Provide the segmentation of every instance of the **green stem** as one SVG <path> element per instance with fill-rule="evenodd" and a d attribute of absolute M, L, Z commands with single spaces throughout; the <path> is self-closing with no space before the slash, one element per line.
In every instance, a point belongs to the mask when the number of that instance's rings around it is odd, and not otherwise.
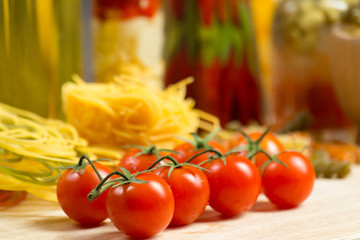
<path fill-rule="evenodd" d="M 91 166 L 97 175 L 100 180 L 100 182 L 103 178 L 100 174 L 99 172 L 93 163 L 86 155 L 82 155 L 79 161 L 78 165 L 79 167 L 83 166 L 83 163 L 85 159 Z"/>
<path fill-rule="evenodd" d="M 268 156 L 270 156 L 264 149 L 259 146 L 259 148 L 258 146 L 255 150 L 249 151 L 248 156 L 247 154 L 246 158 L 250 159 L 252 158 L 257 154 L 261 152 L 267 155 Z"/>
<path fill-rule="evenodd" d="M 245 138 L 246 139 L 248 143 L 244 149 L 245 149 L 248 151 L 247 158 L 252 160 L 253 163 L 255 161 L 254 158 L 255 155 L 260 152 L 264 152 L 264 151 L 260 146 L 261 141 L 262 141 L 267 134 L 268 134 L 272 127 L 268 127 L 256 141 L 255 141 L 248 136 L 245 132 L 241 131 L 240 132 Z"/>
<path fill-rule="evenodd" d="M 218 151 L 214 149 L 208 149 L 206 150 L 201 152 L 194 155 L 187 160 L 186 163 L 188 163 L 197 157 L 203 154 L 210 152 L 214 153 L 220 158 L 224 157 L 223 156 L 223 154 Z"/>
<path fill-rule="evenodd" d="M 205 148 L 205 145 L 208 144 L 204 142 L 202 138 L 201 138 L 195 133 L 191 133 L 192 136 L 194 140 L 193 144 L 196 149 L 200 149 Z"/>
<path fill-rule="evenodd" d="M 268 134 L 272 127 L 270 127 L 272 126 L 268 127 L 265 131 L 260 137 L 259 139 L 255 141 L 257 144 L 260 144 L 264 137 Z"/>
<path fill-rule="evenodd" d="M 129 178 L 123 173 L 121 171 L 115 170 L 102 179 L 98 185 L 87 195 L 87 197 L 89 201 L 93 201 L 96 198 L 101 195 L 101 193 L 105 191 L 113 185 L 113 182 L 109 182 L 109 184 L 106 184 L 106 181 L 111 177 L 114 175 L 119 175 L 124 178 L 122 179 L 129 180 Z"/>
<path fill-rule="evenodd" d="M 287 168 L 289 168 L 285 163 L 278 159 L 278 155 L 279 155 L 284 152 L 286 151 L 283 151 L 277 154 L 272 156 L 264 150 L 260 150 L 262 151 L 258 151 L 264 153 L 269 159 L 258 168 L 261 170 L 261 175 L 262 175 L 266 168 L 271 162 L 275 162 L 280 164 Z"/>
<path fill-rule="evenodd" d="M 153 168 L 162 161 L 166 159 L 167 159 L 173 162 L 175 166 L 178 166 L 179 164 L 173 157 L 166 155 L 168 156 L 164 156 L 158 159 L 151 165 L 146 169 L 146 171 L 151 170 Z"/>

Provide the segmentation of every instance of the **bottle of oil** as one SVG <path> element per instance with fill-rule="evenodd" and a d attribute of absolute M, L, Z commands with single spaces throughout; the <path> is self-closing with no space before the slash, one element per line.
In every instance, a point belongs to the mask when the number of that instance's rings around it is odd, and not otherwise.
<path fill-rule="evenodd" d="M 0 101 L 18 107 L 35 112 L 45 117 L 61 117 L 61 106 L 60 91 L 62 83 L 71 79 L 71 73 L 81 73 L 81 0 L 75 0 L 0 0 Z"/>

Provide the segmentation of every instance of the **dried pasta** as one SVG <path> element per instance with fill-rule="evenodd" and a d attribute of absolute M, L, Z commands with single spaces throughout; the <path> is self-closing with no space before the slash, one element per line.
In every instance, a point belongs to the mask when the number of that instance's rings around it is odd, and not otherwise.
<path fill-rule="evenodd" d="M 195 132 L 200 128 L 210 131 L 220 126 L 217 118 L 194 108 L 195 103 L 193 99 L 186 98 L 186 85 L 192 82 L 191 78 L 186 79 L 163 90 L 149 87 L 143 84 L 136 77 L 123 75 L 117 78 L 115 82 L 107 83 L 86 83 L 77 76 L 74 76 L 75 83 L 69 82 L 64 85 L 62 94 L 64 106 L 64 111 L 68 120 L 77 130 L 81 136 L 88 140 L 91 145 L 115 147 L 132 144 L 141 145 L 146 145 L 153 144 L 158 146 L 172 148 L 177 141 L 178 137 L 182 138 L 187 137 L 189 133 Z"/>
<path fill-rule="evenodd" d="M 58 120 L 43 118 L 33 113 L 19 109 L 0 103 L 0 189 L 12 191 L 26 191 L 45 199 L 50 200 L 56 200 L 55 189 L 58 178 L 61 172 L 57 167 L 76 163 L 78 159 L 78 152 L 75 148 L 82 147 L 86 147 L 87 143 L 84 139 L 80 138 L 75 128 L 71 125 Z"/>

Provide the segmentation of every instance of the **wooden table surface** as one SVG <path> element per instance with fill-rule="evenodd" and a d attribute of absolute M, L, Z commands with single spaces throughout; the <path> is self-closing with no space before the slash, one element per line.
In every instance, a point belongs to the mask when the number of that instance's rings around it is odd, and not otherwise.
<path fill-rule="evenodd" d="M 220 215 L 208 208 L 197 222 L 184 227 L 167 229 L 151 239 L 158 240 L 170 239 L 174 240 L 187 239 L 185 240 L 238 239 L 260 240 L 258 239 L 295 240 L 303 239 L 308 240 L 336 239 L 341 240 L 351 240 L 360 239 L 360 166 L 354 166 L 350 175 L 345 179 L 318 179 L 311 195 L 299 208 L 290 210 L 278 210 L 266 200 L 264 196 L 260 196 L 256 205 L 249 211 L 235 218 L 229 219 L 222 219 Z M 57 203 L 44 201 L 29 195 L 27 200 L 17 206 L 0 211 L 0 239 L 92 239 L 97 240 L 130 239 L 115 228 L 109 220 L 99 226 L 92 228 L 84 228 L 66 217 Z"/>

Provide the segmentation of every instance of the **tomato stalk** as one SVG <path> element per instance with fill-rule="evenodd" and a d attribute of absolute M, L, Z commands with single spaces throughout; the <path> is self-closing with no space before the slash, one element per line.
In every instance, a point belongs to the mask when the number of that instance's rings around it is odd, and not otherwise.
<path fill-rule="evenodd" d="M 181 154 L 177 152 L 169 149 L 156 149 L 158 148 L 154 145 L 150 145 L 146 147 L 138 145 L 127 145 L 122 147 L 129 147 L 136 148 L 140 150 L 140 152 L 133 156 L 135 158 L 141 155 L 148 155 L 146 154 L 152 155 L 152 154 L 159 158 L 161 157 L 160 153 L 162 152 L 166 152 L 179 154 Z"/>
<path fill-rule="evenodd" d="M 124 184 L 133 183 L 147 183 L 147 181 L 144 181 L 140 179 L 137 179 L 136 176 L 147 171 L 141 172 L 135 174 L 131 174 L 126 168 L 121 168 L 120 167 L 121 171 L 117 170 L 113 171 L 100 181 L 100 183 L 87 195 L 88 201 L 92 201 L 98 197 L 105 191 L 111 187 L 116 187 Z M 109 180 L 113 175 L 118 175 L 122 177 L 122 179 L 117 178 Z"/>
<path fill-rule="evenodd" d="M 164 156 L 158 159 L 151 165 L 146 169 L 149 171 L 150 171 L 154 169 L 154 167 L 162 161 L 166 159 L 170 160 L 173 164 L 174 166 L 178 166 L 180 165 L 173 157 L 169 156 Z"/>
<path fill-rule="evenodd" d="M 183 166 L 192 166 L 204 171 L 208 171 L 198 165 L 192 164 L 188 162 L 183 163 L 179 163 L 176 159 L 170 156 L 164 156 L 154 162 L 151 166 L 149 166 L 147 170 L 150 171 L 160 168 L 165 167 L 170 167 L 168 174 L 168 179 L 175 168 L 179 168 Z M 161 165 L 155 168 L 154 167 L 162 161 L 166 159 L 171 161 L 166 165 Z M 193 156 L 200 155 L 198 154 L 197 154 Z"/>
<path fill-rule="evenodd" d="M 218 128 L 211 132 L 203 138 L 201 138 L 198 134 L 194 133 L 190 133 L 193 138 L 193 140 L 192 141 L 187 139 L 180 139 L 191 144 L 195 147 L 196 150 L 205 149 L 211 149 L 214 147 L 210 146 L 209 141 L 213 139 L 216 135 L 219 132 L 220 128 Z"/>
<path fill-rule="evenodd" d="M 188 159 L 185 163 L 189 163 L 194 159 L 199 156 L 206 153 L 214 153 L 216 154 L 212 156 L 208 156 L 208 159 L 198 164 L 200 166 L 214 159 L 218 159 L 220 158 L 224 163 L 226 166 L 226 156 L 230 155 L 231 154 L 236 153 L 233 151 L 231 151 L 225 154 L 223 154 L 220 152 L 214 149 L 208 149 L 206 150 L 201 152 L 194 155 Z"/>
<path fill-rule="evenodd" d="M 247 140 L 247 144 L 243 146 L 233 148 L 232 151 L 240 151 L 245 150 L 248 152 L 246 156 L 246 158 L 251 159 L 252 162 L 255 163 L 255 155 L 259 153 L 260 152 L 262 152 L 268 155 L 266 152 L 260 145 L 261 142 L 264 138 L 269 132 L 271 128 L 272 127 L 268 127 L 260 137 L 255 142 L 254 140 L 250 138 L 251 137 L 241 130 L 240 132 L 245 138 Z"/>
<path fill-rule="evenodd" d="M 78 173 L 82 175 L 84 173 L 86 165 L 89 164 L 90 164 L 97 176 L 98 176 L 99 180 L 102 180 L 103 178 L 93 163 L 94 161 L 91 161 L 86 155 L 82 155 L 79 160 L 77 164 L 75 165 L 53 168 L 56 169 L 60 169 L 64 170 L 68 169 L 72 169 Z M 96 161 L 98 160 L 94 160 Z"/>
<path fill-rule="evenodd" d="M 268 154 L 265 150 L 259 150 L 259 152 L 261 152 L 265 154 L 269 159 L 264 163 L 260 166 L 261 175 L 263 175 L 263 173 L 268 165 L 272 162 L 276 162 L 287 168 L 289 168 L 285 163 L 278 159 L 278 155 L 280 155 L 280 154 L 288 151 L 283 151 L 277 154 L 273 155 Z"/>
<path fill-rule="evenodd" d="M 100 180 L 104 179 L 103 178 L 99 172 L 96 168 L 93 163 L 86 155 L 82 155 L 79 161 L 78 165 L 82 171 L 83 172 L 86 166 L 86 164 L 85 160 L 89 163 L 94 170 L 94 171 Z M 76 171 L 75 167 L 74 170 Z"/>

